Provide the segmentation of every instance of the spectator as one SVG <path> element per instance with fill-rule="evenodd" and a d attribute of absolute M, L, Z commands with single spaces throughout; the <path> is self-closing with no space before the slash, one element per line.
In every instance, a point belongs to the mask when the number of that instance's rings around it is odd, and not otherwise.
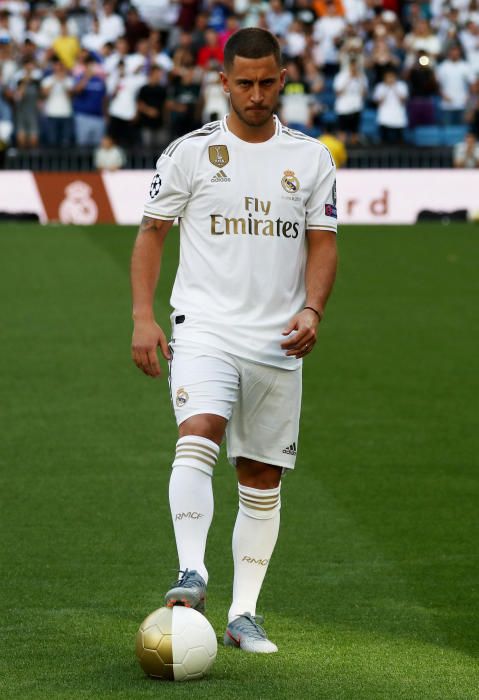
<path fill-rule="evenodd" d="M 60 34 L 54 41 L 52 45 L 53 50 L 68 70 L 72 69 L 80 51 L 80 45 L 77 37 L 70 34 L 66 20 L 62 19 L 60 23 Z"/>
<path fill-rule="evenodd" d="M 433 32 L 429 23 L 426 19 L 420 17 L 415 24 L 412 31 L 404 39 L 404 48 L 412 60 L 418 51 L 425 51 L 435 62 L 441 51 L 441 43 L 437 35 Z"/>
<path fill-rule="evenodd" d="M 339 66 L 339 47 L 346 25 L 344 18 L 338 14 L 334 0 L 326 0 L 326 14 L 322 16 L 315 22 L 313 35 L 318 47 L 317 63 L 322 66 L 323 71 L 326 76 L 333 76 L 338 72 Z"/>
<path fill-rule="evenodd" d="M 221 119 L 229 112 L 229 102 L 227 97 L 224 92 L 221 82 L 217 66 L 210 64 L 210 69 L 205 72 L 203 79 L 201 90 L 201 96 L 203 108 L 202 111 L 202 122 L 205 123 Z"/>
<path fill-rule="evenodd" d="M 160 67 L 154 65 L 150 69 L 148 79 L 148 83 L 142 86 L 138 94 L 137 105 L 142 142 L 145 146 L 157 148 L 166 144 L 168 140 L 168 136 L 165 131 L 165 119 L 164 119 L 166 95 L 166 89 L 163 83 L 164 79 L 164 74 Z"/>
<path fill-rule="evenodd" d="M 46 47 L 51 47 L 56 38 L 59 36 L 61 30 L 60 21 L 56 12 L 52 9 L 47 9 L 42 15 L 39 32 L 42 36 L 42 43 L 46 43 Z"/>
<path fill-rule="evenodd" d="M 139 39 L 135 48 L 135 52 L 126 56 L 124 60 L 125 61 L 126 71 L 129 74 L 141 74 L 147 76 L 150 68 L 153 62 L 153 57 L 151 53 L 150 45 L 148 39 Z"/>
<path fill-rule="evenodd" d="M 173 66 L 173 62 L 170 56 L 164 48 L 162 39 L 160 33 L 156 31 L 153 31 L 149 38 L 150 55 L 152 55 L 154 64 L 159 66 L 165 73 L 169 73 Z"/>
<path fill-rule="evenodd" d="M 44 111 L 46 119 L 46 143 L 51 146 L 69 146 L 72 141 L 72 103 L 73 79 L 68 75 L 65 67 L 58 58 L 54 57 L 52 61 L 52 73 L 41 81 L 41 94 L 45 98 Z"/>
<path fill-rule="evenodd" d="M 32 42 L 32 43 L 36 48 L 44 51 L 50 48 L 52 44 L 52 38 L 41 30 L 42 24 L 41 20 L 38 15 L 34 14 L 28 19 L 27 26 L 26 39 Z"/>
<path fill-rule="evenodd" d="M 459 46 L 455 45 L 448 50 L 447 58 L 438 66 L 437 73 L 442 100 L 441 104 L 444 124 L 459 124 L 463 123 L 464 113 L 468 98 L 469 89 L 474 81 L 474 74 L 469 64 L 462 59 L 461 50 Z"/>
<path fill-rule="evenodd" d="M 120 61 L 117 72 L 108 77 L 107 84 L 108 92 L 111 98 L 108 111 L 109 119 L 108 135 L 121 146 L 134 146 L 138 140 L 138 129 L 136 121 L 137 111 L 136 99 L 139 90 L 146 81 L 145 76 L 136 74 L 127 74 L 124 61 Z"/>
<path fill-rule="evenodd" d="M 335 108 L 338 118 L 339 138 L 344 142 L 348 142 L 354 145 L 358 143 L 359 139 L 359 125 L 361 113 L 363 109 L 368 87 L 366 76 L 359 68 L 356 59 L 351 59 L 349 66 L 336 75 L 333 86 L 336 94 Z"/>
<path fill-rule="evenodd" d="M 127 40 L 123 37 L 121 37 L 115 42 L 114 49 L 104 60 L 104 67 L 108 76 L 111 76 L 117 72 L 120 62 L 124 62 L 125 66 L 129 55 L 128 44 Z"/>
<path fill-rule="evenodd" d="M 6 10 L 0 10 L 0 42 L 6 44 L 13 42 L 13 38 L 10 26 L 10 13 Z"/>
<path fill-rule="evenodd" d="M 3 39 L 0 38 L 0 84 L 7 85 L 10 83 L 19 69 L 18 63 L 14 56 L 13 45 L 10 39 L 6 37 Z"/>
<path fill-rule="evenodd" d="M 196 19 L 201 5 L 202 4 L 200 0 L 180 0 L 180 10 L 177 22 L 178 26 L 184 31 L 191 32 L 194 28 Z"/>
<path fill-rule="evenodd" d="M 404 129 L 407 125 L 407 114 L 405 105 L 408 95 L 408 89 L 406 83 L 398 79 L 395 71 L 390 69 L 385 72 L 383 81 L 376 86 L 373 96 L 374 101 L 378 103 L 377 120 L 380 126 L 382 141 L 389 145 L 395 145 L 402 142 Z"/>
<path fill-rule="evenodd" d="M 93 57 L 89 56 L 85 61 L 83 69 L 76 79 L 73 91 L 74 97 L 73 103 L 76 143 L 81 146 L 97 146 L 103 137 L 105 129 L 105 115 L 106 85 L 104 77 L 98 70 L 98 65 Z"/>
<path fill-rule="evenodd" d="M 479 22 L 469 21 L 467 25 L 460 34 L 460 39 L 467 61 L 476 75 L 479 75 Z"/>
<path fill-rule="evenodd" d="M 432 67 L 432 62 L 427 52 L 419 51 L 415 62 L 406 73 L 406 77 L 408 81 L 411 98 L 409 102 L 409 123 L 410 127 L 414 127 L 422 125 L 433 125 L 436 121 L 436 113 L 434 99 L 438 92 L 438 85 L 434 71 Z"/>
<path fill-rule="evenodd" d="M 123 19 L 120 15 L 115 13 L 115 3 L 111 0 L 106 0 L 103 3 L 103 10 L 99 15 L 99 27 L 100 33 L 104 38 L 106 42 L 114 42 L 125 33 L 125 27 Z"/>
<path fill-rule="evenodd" d="M 199 13 L 196 18 L 194 27 L 192 33 L 188 32 L 188 34 L 190 41 L 189 49 L 193 51 L 194 55 L 196 56 L 201 48 L 206 44 L 206 32 L 208 28 L 208 15 L 205 13 Z"/>
<path fill-rule="evenodd" d="M 476 135 L 471 132 L 466 135 L 465 140 L 454 147 L 454 167 L 459 168 L 479 168 L 479 144 Z"/>
<path fill-rule="evenodd" d="M 109 136 L 103 136 L 100 146 L 95 149 L 94 156 L 94 164 L 96 168 L 101 171 L 115 171 L 122 168 L 125 165 L 126 159 L 124 151 L 114 143 L 113 139 Z"/>
<path fill-rule="evenodd" d="M 208 6 L 209 16 L 208 26 L 213 29 L 218 33 L 225 31 L 227 19 L 232 12 L 230 5 L 231 4 L 229 0 L 209 0 Z"/>
<path fill-rule="evenodd" d="M 91 12 L 89 6 L 92 3 L 85 3 L 84 0 L 70 0 L 68 7 L 66 9 L 66 13 L 68 20 L 68 25 L 72 34 L 77 37 L 82 37 L 87 34 L 91 27 L 92 21 L 97 18 Z"/>
<path fill-rule="evenodd" d="M 318 17 L 322 17 L 328 15 L 328 0 L 312 0 L 311 4 L 314 11 Z M 345 12 L 344 7 L 342 0 L 332 0 L 335 10 L 335 14 L 339 16 L 344 16 Z"/>
<path fill-rule="evenodd" d="M 400 63 L 399 58 L 392 53 L 386 37 L 382 36 L 375 39 L 372 47 L 372 51 L 366 62 L 366 66 L 369 70 L 370 79 L 373 86 L 382 82 L 386 73 L 399 67 Z"/>
<path fill-rule="evenodd" d="M 226 21 L 226 27 L 224 31 L 220 32 L 219 37 L 220 41 L 220 45 L 223 51 L 225 45 L 228 40 L 241 26 L 239 19 L 236 15 L 230 15 Z"/>
<path fill-rule="evenodd" d="M 210 61 L 214 59 L 218 65 L 222 65 L 223 61 L 223 50 L 220 43 L 219 37 L 216 31 L 212 29 L 207 29 L 205 33 L 206 44 L 199 50 L 197 58 L 197 64 L 204 69 Z"/>
<path fill-rule="evenodd" d="M 0 167 L 3 167 L 6 150 L 10 143 L 13 132 L 13 125 L 12 114 L 10 106 L 0 91 Z"/>
<path fill-rule="evenodd" d="M 470 126 L 471 131 L 479 138 L 479 78 L 475 80 L 471 88 L 470 94 L 466 108 L 465 120 Z"/>
<path fill-rule="evenodd" d="M 148 26 L 141 18 L 136 7 L 130 7 L 127 12 L 125 26 L 125 36 L 129 46 L 129 51 L 132 52 L 136 49 L 138 42 L 143 39 L 148 39 L 150 35 L 150 30 Z"/>
<path fill-rule="evenodd" d="M 167 105 L 170 117 L 171 135 L 174 139 L 194 129 L 198 124 L 199 119 L 198 108 L 198 101 L 200 92 L 201 72 L 196 68 L 192 53 L 185 49 L 178 49 L 174 56 L 174 65 L 171 73 L 172 79 L 168 94 Z"/>
<path fill-rule="evenodd" d="M 326 127 L 324 133 L 318 138 L 329 150 L 337 168 L 343 167 L 346 163 L 348 157 L 346 148 L 343 142 Z"/>
<path fill-rule="evenodd" d="M 14 104 L 16 143 L 21 148 L 31 148 L 38 146 L 39 136 L 39 108 L 40 86 L 42 75 L 41 70 L 37 68 L 33 60 L 27 59 L 23 67 L 15 77 L 12 93 L 12 99 Z"/>
<path fill-rule="evenodd" d="M 472 0 L 469 2 L 469 6 L 465 14 L 464 22 L 467 23 L 472 21 L 477 25 L 479 25 L 479 0 Z"/>
<path fill-rule="evenodd" d="M 310 135 L 317 135 L 314 129 L 314 117 L 316 112 L 317 104 L 314 98 L 310 94 L 309 88 L 307 84 L 303 79 L 298 63 L 290 60 L 287 64 L 287 81 L 284 88 L 281 101 L 281 120 L 289 127 L 300 130 Z"/>
<path fill-rule="evenodd" d="M 89 31 L 82 36 L 81 41 L 81 45 L 90 52 L 92 52 L 98 55 L 100 54 L 105 44 L 107 43 L 104 36 L 100 32 L 100 25 L 97 16 L 93 17 L 91 26 Z"/>
<path fill-rule="evenodd" d="M 306 37 L 303 24 L 298 20 L 294 19 L 291 23 L 288 31 L 285 37 L 284 52 L 289 58 L 296 58 L 304 55 L 306 47 Z"/>
<path fill-rule="evenodd" d="M 274 34 L 279 37 L 285 37 L 293 20 L 293 15 L 284 9 L 282 0 L 270 0 L 270 7 L 266 14 L 266 20 L 267 28 Z"/>
<path fill-rule="evenodd" d="M 368 10 L 367 3 L 363 0 L 343 0 L 344 16 L 347 23 L 356 26 L 360 23 L 366 20 Z M 336 10 L 338 14 L 342 13 L 338 10 Z"/>

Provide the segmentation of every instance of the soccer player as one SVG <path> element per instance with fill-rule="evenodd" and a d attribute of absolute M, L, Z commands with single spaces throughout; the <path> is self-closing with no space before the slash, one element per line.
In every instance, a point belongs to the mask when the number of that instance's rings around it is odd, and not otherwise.
<path fill-rule="evenodd" d="M 171 398 L 180 432 L 168 491 L 179 560 L 180 578 L 166 596 L 166 606 L 181 604 L 203 611 L 208 575 L 204 562 L 205 545 L 213 514 L 212 478 L 221 443 L 226 432 L 228 459 L 236 469 L 240 503 L 232 541 L 234 568 L 233 597 L 223 642 L 247 651 L 265 653 L 277 652 L 277 646 L 267 638 L 255 607 L 279 531 L 281 475 L 294 468 L 298 443 L 302 359 L 312 351 L 321 318 L 334 281 L 337 261 L 335 167 L 327 148 L 318 141 L 281 125 L 274 112 L 286 78 L 276 37 L 261 28 L 245 28 L 232 35 L 225 48 L 222 85 L 230 100 L 230 114 L 172 142 L 159 158 L 133 252 L 131 267 L 134 329 L 132 344 L 132 359 L 144 373 L 154 378 L 160 374 L 157 347 L 169 362 Z M 170 344 L 153 316 L 153 302 L 165 238 L 176 216 L 180 222 L 180 259 L 171 299 L 172 338 Z"/>

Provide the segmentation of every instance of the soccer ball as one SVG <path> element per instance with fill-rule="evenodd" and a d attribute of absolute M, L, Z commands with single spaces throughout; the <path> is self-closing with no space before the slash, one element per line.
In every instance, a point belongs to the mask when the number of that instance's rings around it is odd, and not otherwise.
<path fill-rule="evenodd" d="M 203 615 L 194 609 L 180 606 L 169 608 L 163 607 L 150 614 L 141 624 L 136 637 L 136 652 L 141 666 L 147 675 L 158 679 L 180 681 L 198 679 L 204 676 L 213 664 L 217 654 L 217 642 L 215 633 L 211 625 Z"/>

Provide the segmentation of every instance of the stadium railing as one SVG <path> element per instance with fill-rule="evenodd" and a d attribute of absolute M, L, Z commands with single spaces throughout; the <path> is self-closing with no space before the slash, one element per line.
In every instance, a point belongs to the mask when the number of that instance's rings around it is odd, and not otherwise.
<path fill-rule="evenodd" d="M 451 168 L 453 161 L 451 147 L 442 146 L 417 148 L 413 146 L 395 146 L 391 147 L 370 145 L 348 148 L 348 161 L 346 167 L 351 168 Z M 42 172 L 55 171 L 63 172 L 67 171 L 90 172 L 94 170 L 93 149 L 76 147 L 64 148 L 42 148 L 26 150 L 10 149 L 6 152 L 3 167 L 7 170 L 29 170 Z M 152 149 L 138 147 L 126 151 L 126 169 L 153 169 L 162 149 Z"/>

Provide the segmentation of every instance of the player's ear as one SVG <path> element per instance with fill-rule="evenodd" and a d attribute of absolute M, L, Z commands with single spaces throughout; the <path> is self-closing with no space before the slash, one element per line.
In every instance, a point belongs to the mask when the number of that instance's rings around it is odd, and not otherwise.
<path fill-rule="evenodd" d="M 280 72 L 280 89 L 283 89 L 285 84 L 286 79 L 287 71 L 286 69 L 282 69 Z"/>
<path fill-rule="evenodd" d="M 228 83 L 228 79 L 227 75 L 223 72 L 220 71 L 219 74 L 223 89 L 226 94 L 229 94 L 230 90 L 229 89 Z"/>

